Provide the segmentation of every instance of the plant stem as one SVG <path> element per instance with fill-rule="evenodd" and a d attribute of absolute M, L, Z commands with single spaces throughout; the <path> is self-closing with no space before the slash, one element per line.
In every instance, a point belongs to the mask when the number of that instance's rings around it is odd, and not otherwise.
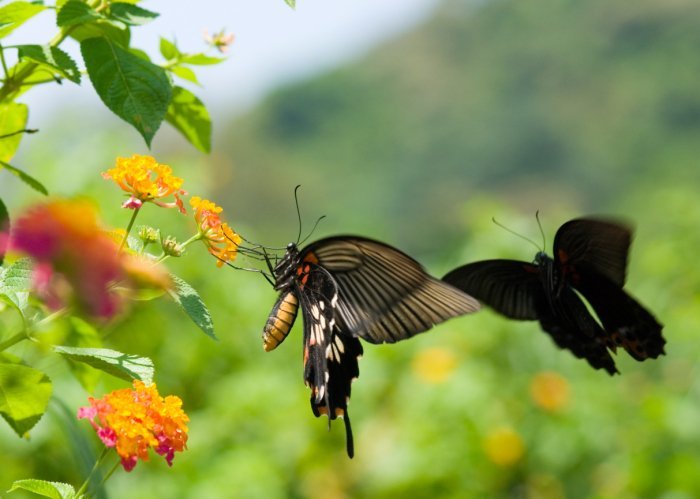
<path fill-rule="evenodd" d="M 0 343 L 0 351 L 3 351 L 18 343 L 23 340 L 28 339 L 28 335 L 26 334 L 26 330 L 23 330 L 10 338 Z"/>
<path fill-rule="evenodd" d="M 84 483 L 82 484 L 80 488 L 76 493 L 76 497 L 80 497 L 80 495 L 84 493 L 88 486 L 92 476 L 98 468 L 100 464 L 109 451 L 109 448 L 105 447 L 95 463 Z"/>
<path fill-rule="evenodd" d="M 131 230 L 133 227 L 136 218 L 141 208 L 139 207 L 140 208 L 135 208 L 126 230 L 126 232 L 123 239 L 121 243 L 118 251 L 121 252 L 127 241 Z"/>

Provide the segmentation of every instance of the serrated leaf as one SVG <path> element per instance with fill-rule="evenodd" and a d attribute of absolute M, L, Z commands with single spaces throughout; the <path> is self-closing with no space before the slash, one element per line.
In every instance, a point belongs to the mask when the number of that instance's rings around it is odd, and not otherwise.
<path fill-rule="evenodd" d="M 24 135 L 23 133 L 14 133 L 26 129 L 28 117 L 28 107 L 24 104 L 12 102 L 8 102 L 0 104 L 0 136 L 6 136 L 0 139 L 0 161 L 10 161 L 14 156 Z"/>
<path fill-rule="evenodd" d="M 198 54 L 184 55 L 180 60 L 181 64 L 182 63 L 193 65 L 211 65 L 218 64 L 225 61 L 227 58 L 221 58 L 209 56 L 200 53 Z"/>
<path fill-rule="evenodd" d="M 129 28 L 117 23 L 117 21 L 106 20 L 98 20 L 84 24 L 77 25 L 71 30 L 70 35 L 72 38 L 81 43 L 88 39 L 99 37 L 104 37 L 119 45 L 125 49 L 129 49 L 131 33 Z"/>
<path fill-rule="evenodd" d="M 161 37 L 160 40 L 160 51 L 162 56 L 167 60 L 172 60 L 177 58 L 181 55 L 175 44 Z"/>
<path fill-rule="evenodd" d="M 0 39 L 5 37 L 32 17 L 45 9 L 44 6 L 22 1 L 17 1 L 8 4 L 0 8 Z"/>
<path fill-rule="evenodd" d="M 52 383 L 46 374 L 38 370 L 23 365 L 8 363 L 0 363 L 0 413 L 20 438 L 39 421 L 45 412 L 52 392 Z"/>
<path fill-rule="evenodd" d="M 175 290 L 170 290 L 169 293 L 175 301 L 202 331 L 213 339 L 217 339 L 214 331 L 212 319 L 208 309 L 195 289 L 191 287 L 188 283 L 171 273 L 171 277 L 175 286 Z"/>
<path fill-rule="evenodd" d="M 211 121 L 209 113 L 203 103 L 193 94 L 184 88 L 175 86 L 173 89 L 173 97 L 166 116 L 166 120 L 185 136 L 188 141 L 202 152 L 209 153 L 211 148 Z"/>
<path fill-rule="evenodd" d="M 0 270 L 0 289 L 7 289 L 18 292 L 29 291 L 32 285 L 32 261 L 28 258 L 22 258 L 14 262 L 6 268 Z"/>
<path fill-rule="evenodd" d="M 167 69 L 175 75 L 185 80 L 200 85 L 196 75 L 194 71 L 189 68 L 181 66 L 174 66 Z"/>
<path fill-rule="evenodd" d="M 56 47 L 51 47 L 47 45 L 20 45 L 18 54 L 21 59 L 30 59 L 40 64 L 48 66 L 69 80 L 75 83 L 80 83 L 80 72 L 74 60 L 64 51 Z"/>
<path fill-rule="evenodd" d="M 26 479 L 24 480 L 18 480 L 13 483 L 11 488 L 7 492 L 9 493 L 18 490 L 25 490 L 41 496 L 47 497 L 53 499 L 71 499 L 75 498 L 76 492 L 73 486 L 69 484 L 60 482 L 52 482 L 34 479 Z"/>
<path fill-rule="evenodd" d="M 104 18 L 101 14 L 84 2 L 76 0 L 70 0 L 64 4 L 62 8 L 58 11 L 56 21 L 58 27 L 67 27 L 86 23 Z"/>
<path fill-rule="evenodd" d="M 118 20 L 126 24 L 131 26 L 147 24 L 157 18 L 159 14 L 142 8 L 132 4 L 121 2 L 116 2 L 110 4 L 110 16 L 114 19 Z"/>
<path fill-rule="evenodd" d="M 0 266 L 2 266 L 7 247 L 10 229 L 10 221 L 9 214 L 5 205 L 0 198 Z"/>
<path fill-rule="evenodd" d="M 68 317 L 69 332 L 67 337 L 67 341 L 71 347 L 88 348 L 102 348 L 102 341 L 96 328 L 87 322 L 75 316 Z M 97 370 L 82 362 L 69 362 L 68 363 L 71 371 L 86 391 L 93 392 L 95 387 L 101 376 L 101 371 Z"/>
<path fill-rule="evenodd" d="M 24 322 L 26 318 L 24 312 L 28 305 L 29 292 L 32 285 L 32 267 L 31 260 L 27 258 L 23 258 L 14 262 L 13 264 L 5 268 L 0 268 L 0 300 L 14 308 L 20 315 Z"/>
<path fill-rule="evenodd" d="M 44 186 L 37 180 L 28 174 L 17 168 L 5 162 L 0 160 L 0 170 L 5 169 L 17 177 L 21 180 L 26 184 L 35 190 L 45 195 L 48 195 L 48 192 Z"/>
<path fill-rule="evenodd" d="M 295 9 L 296 5 L 296 0 L 285 0 L 285 3 L 293 9 Z"/>
<path fill-rule="evenodd" d="M 168 78 L 163 69 L 131 53 L 109 39 L 102 37 L 86 39 L 81 44 L 81 50 L 90 79 L 98 94 L 107 107 L 138 130 L 149 146 L 154 135 L 165 117 L 172 95 L 172 89 Z"/>
<path fill-rule="evenodd" d="M 150 358 L 127 354 L 110 349 L 94 348 L 85 348 L 61 346 L 54 346 L 54 351 L 66 358 L 73 361 L 84 363 L 111 375 L 129 381 L 136 379 L 140 380 L 147 384 L 151 384 L 154 376 L 154 365 Z"/>

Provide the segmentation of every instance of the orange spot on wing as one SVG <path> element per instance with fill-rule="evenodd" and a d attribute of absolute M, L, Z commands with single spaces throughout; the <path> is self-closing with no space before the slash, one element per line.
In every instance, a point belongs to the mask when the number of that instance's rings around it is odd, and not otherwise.
<path fill-rule="evenodd" d="M 304 258 L 303 261 L 308 262 L 315 264 L 319 263 L 318 257 L 313 252 L 309 252 Z"/>
<path fill-rule="evenodd" d="M 568 261 L 569 257 L 568 253 L 565 251 L 561 249 L 558 250 L 558 255 L 560 262 L 565 263 Z"/>

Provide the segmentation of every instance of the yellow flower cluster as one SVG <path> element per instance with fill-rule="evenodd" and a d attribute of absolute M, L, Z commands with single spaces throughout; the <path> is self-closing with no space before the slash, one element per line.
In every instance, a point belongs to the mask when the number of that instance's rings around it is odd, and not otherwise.
<path fill-rule="evenodd" d="M 199 232 L 210 253 L 218 259 L 217 266 L 221 267 L 226 262 L 233 261 L 236 257 L 238 252 L 238 248 L 242 240 L 240 236 L 232 229 L 227 224 L 222 221 L 219 215 L 223 209 L 210 201 L 194 195 L 190 200 L 190 204 L 195 211 L 194 216 L 199 228 Z"/>
<path fill-rule="evenodd" d="M 106 447 L 115 447 L 125 470 L 131 471 L 137 463 L 138 459 L 148 461 L 148 449 L 152 448 L 171 465 L 176 451 L 185 450 L 188 436 L 187 422 L 189 418 L 182 409 L 182 400 L 176 396 L 160 397 L 155 384 L 147 386 L 142 381 L 134 380 L 133 389 L 122 389 L 114 391 L 99 399 L 89 398 L 90 406 L 79 408 L 78 419 L 88 418 Z"/>
<path fill-rule="evenodd" d="M 134 155 L 129 158 L 117 158 L 115 167 L 102 174 L 105 179 L 111 179 L 124 191 L 132 195 L 122 206 L 126 208 L 137 209 L 141 207 L 144 202 L 152 202 L 162 207 L 177 207 L 184 215 L 185 211 L 183 203 L 178 195 L 186 193 L 181 190 L 183 179 L 172 175 L 172 170 L 169 166 L 157 163 L 152 156 Z M 173 195 L 175 202 L 166 203 L 158 200 Z"/>

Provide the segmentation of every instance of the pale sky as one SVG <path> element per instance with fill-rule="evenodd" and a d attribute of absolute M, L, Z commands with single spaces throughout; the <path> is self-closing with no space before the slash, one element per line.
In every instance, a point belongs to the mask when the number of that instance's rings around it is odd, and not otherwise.
<path fill-rule="evenodd" d="M 378 43 L 393 36 L 426 18 L 439 0 L 298 0 L 296 11 L 291 9 L 281 0 L 200 0 L 196 2 L 165 0 L 151 0 L 140 3 L 143 7 L 162 14 L 154 23 L 133 29 L 133 46 L 145 49 L 151 56 L 158 55 L 158 40 L 161 35 L 171 39 L 176 36 L 181 51 L 194 52 L 204 48 L 202 37 L 205 29 L 212 33 L 224 28 L 236 36 L 227 62 L 218 65 L 195 68 L 203 88 L 191 88 L 207 105 L 215 104 L 212 113 L 233 111 L 252 104 L 269 90 L 283 82 L 300 78 L 338 65 L 362 54 Z M 66 81 L 61 89 L 51 86 L 30 91 L 22 100 L 33 108 L 34 118 L 40 120 L 55 104 L 96 105 L 94 91 L 86 77 L 80 88 Z M 30 43 L 45 43 L 56 31 L 51 13 L 44 13 L 21 28 L 5 41 L 9 44 Z M 69 40 L 60 46 L 75 56 L 79 54 L 77 44 Z"/>

